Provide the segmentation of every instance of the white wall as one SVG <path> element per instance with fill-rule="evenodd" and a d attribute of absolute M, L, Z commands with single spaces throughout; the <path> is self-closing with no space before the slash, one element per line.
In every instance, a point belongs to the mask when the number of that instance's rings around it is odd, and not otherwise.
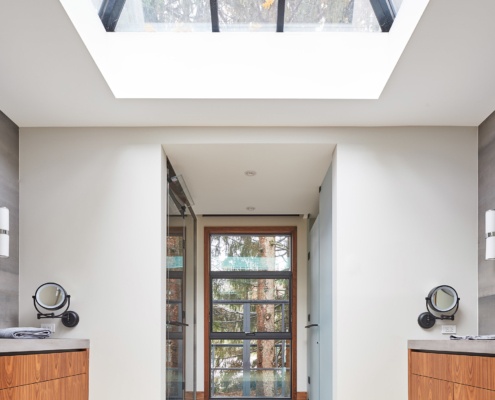
<path fill-rule="evenodd" d="M 161 144 L 175 143 L 337 143 L 337 153 L 333 180 L 334 238 L 334 323 L 335 331 L 334 376 L 336 400 L 373 399 L 405 400 L 407 396 L 407 339 L 442 338 L 438 327 L 424 332 L 416 323 L 417 316 L 424 310 L 424 297 L 433 286 L 442 283 L 452 284 L 459 292 L 461 304 L 456 323 L 460 334 L 477 332 L 477 128 L 427 128 L 237 128 L 31 128 L 21 129 L 20 148 L 20 243 L 20 324 L 37 324 L 31 298 L 38 284 L 51 280 L 63 284 L 73 297 L 73 307 L 81 316 L 80 325 L 71 331 L 58 324 L 57 336 L 88 337 L 91 341 L 91 400 L 143 398 L 153 400 L 161 398 L 162 366 L 161 296 L 160 277 L 163 220 L 161 194 Z M 298 382 L 299 390 L 303 390 L 305 377 L 301 372 Z M 198 388 L 202 387 L 201 365 L 198 366 Z M 299 354 L 299 366 L 304 365 L 304 352 Z M 203 327 L 198 325 L 199 341 Z M 298 287 L 304 287 L 303 276 Z M 298 325 L 305 324 L 300 316 Z M 198 255 L 202 251 L 199 240 Z"/>
<path fill-rule="evenodd" d="M 432 330 L 422 330 L 417 323 L 417 317 L 425 308 L 425 298 L 431 288 L 441 284 L 448 284 L 456 288 L 461 299 L 459 312 L 455 319 L 458 335 L 477 334 L 477 139 L 474 130 L 447 129 L 439 131 L 416 133 L 415 137 L 389 132 L 362 137 L 359 142 L 337 145 L 336 168 L 334 178 L 334 212 L 336 216 L 334 247 L 334 400 L 356 399 L 379 400 L 385 399 L 406 400 L 407 374 L 407 339 L 442 339 L 439 322 Z"/>
<path fill-rule="evenodd" d="M 58 320 L 56 336 L 89 338 L 91 342 L 90 361 L 90 396 L 91 400 L 128 399 L 161 399 L 163 381 L 161 281 L 162 217 L 162 147 L 157 144 L 142 144 L 121 136 L 54 132 L 48 130 L 38 134 L 34 132 L 21 134 L 21 177 L 20 182 L 22 215 L 20 225 L 22 249 L 20 267 L 20 326 L 38 326 L 31 298 L 39 284 L 49 281 L 57 282 L 64 286 L 72 298 L 71 308 L 80 314 L 80 324 L 73 329 L 65 328 Z"/>

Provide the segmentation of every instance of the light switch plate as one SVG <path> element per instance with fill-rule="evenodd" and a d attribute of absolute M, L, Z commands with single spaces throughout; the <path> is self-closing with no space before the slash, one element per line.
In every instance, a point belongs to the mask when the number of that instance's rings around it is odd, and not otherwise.
<path fill-rule="evenodd" d="M 442 325 L 442 334 L 455 334 L 456 332 L 456 325 Z"/>
<path fill-rule="evenodd" d="M 44 329 L 50 330 L 53 334 L 55 331 L 55 324 L 41 324 L 41 328 Z"/>

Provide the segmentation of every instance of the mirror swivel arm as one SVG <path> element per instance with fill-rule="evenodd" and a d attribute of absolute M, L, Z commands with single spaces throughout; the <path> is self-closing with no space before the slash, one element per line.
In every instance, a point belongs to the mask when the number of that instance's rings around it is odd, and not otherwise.
<path fill-rule="evenodd" d="M 79 321 L 79 317 L 77 313 L 73 311 L 68 311 L 70 306 L 70 295 L 66 295 L 67 301 L 66 309 L 61 313 L 57 315 L 54 313 L 45 313 L 41 312 L 37 305 L 36 296 L 32 296 L 34 306 L 37 312 L 37 319 L 48 318 L 61 318 L 64 326 L 69 327 L 75 327 Z"/>
<path fill-rule="evenodd" d="M 70 295 L 67 295 L 67 303 L 66 308 L 63 312 L 58 315 L 55 315 L 55 313 L 44 313 L 38 308 L 35 296 L 32 296 L 34 306 L 38 313 L 37 316 L 38 319 L 45 318 L 63 318 L 65 317 L 70 306 Z"/>
<path fill-rule="evenodd" d="M 455 305 L 453 309 L 451 309 L 455 311 L 450 315 L 445 315 L 443 314 L 439 317 L 435 316 L 431 311 L 429 305 L 431 301 L 431 297 L 427 297 L 425 298 L 426 302 L 426 307 L 428 311 L 434 319 L 439 320 L 449 320 L 453 321 L 458 310 L 460 298 L 458 297 Z"/>

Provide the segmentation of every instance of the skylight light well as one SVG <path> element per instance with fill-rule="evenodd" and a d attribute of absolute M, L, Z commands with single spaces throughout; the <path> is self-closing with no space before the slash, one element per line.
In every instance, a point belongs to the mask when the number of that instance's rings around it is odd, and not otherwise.
<path fill-rule="evenodd" d="M 196 22 L 188 17 L 192 14 L 176 7 L 175 14 L 184 16 L 183 22 L 177 22 L 177 17 L 167 19 L 161 14 L 145 21 L 145 12 L 141 0 L 59 0 L 70 18 L 115 97 L 123 99 L 378 99 L 381 94 L 427 5 L 430 0 L 403 0 L 397 15 L 395 0 L 352 0 L 352 21 L 349 9 L 335 7 L 332 21 L 317 19 L 305 23 L 303 18 L 297 19 L 291 14 L 295 0 L 275 0 L 265 5 L 276 18 L 276 30 L 266 32 L 247 19 L 220 20 L 221 12 L 211 12 L 212 6 L 242 0 L 203 0 L 207 3 L 187 3 L 201 0 L 166 0 L 194 11 Z M 134 31 L 121 31 L 119 25 L 128 17 L 123 9 L 134 4 L 141 14 L 140 20 L 134 19 Z M 376 19 L 377 24 L 371 25 L 359 13 L 359 2 L 376 16 L 377 11 L 389 10 L 391 18 Z M 250 0 L 262 8 L 267 0 Z M 232 31 L 235 26 L 242 27 L 243 31 Z M 213 34 L 215 25 L 220 34 Z M 198 4 L 205 5 L 201 13 Z M 351 31 L 356 24 L 360 30 Z M 123 8 L 118 12 L 117 2 Z M 338 29 L 329 33 L 330 27 Z M 283 14 L 280 8 L 284 3 Z M 284 19 L 280 25 L 281 15 Z"/>

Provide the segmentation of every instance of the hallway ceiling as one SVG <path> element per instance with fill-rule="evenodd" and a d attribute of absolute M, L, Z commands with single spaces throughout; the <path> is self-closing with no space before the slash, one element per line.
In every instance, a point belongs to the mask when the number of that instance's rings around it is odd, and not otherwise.
<path fill-rule="evenodd" d="M 236 144 L 166 145 L 164 150 L 177 174 L 182 176 L 185 181 L 194 202 L 193 211 L 198 214 L 244 214 L 248 215 L 271 214 L 318 214 L 319 188 L 331 163 L 334 144 Z M 256 171 L 255 176 L 246 176 L 245 171 Z M 247 210 L 247 207 L 254 207 L 254 210 Z"/>
<path fill-rule="evenodd" d="M 495 11 L 495 2 L 491 0 L 473 0 L 468 3 L 461 0 L 435 0 L 430 2 L 383 92 L 378 100 L 211 100 L 207 99 L 183 100 L 115 99 L 74 27 L 58 0 L 18 0 L 0 2 L 0 109 L 20 127 L 53 126 L 397 126 L 420 125 L 477 126 L 495 109 L 495 53 L 492 49 L 495 36 L 495 24 L 491 21 Z M 275 73 L 267 66 L 268 73 Z"/>

